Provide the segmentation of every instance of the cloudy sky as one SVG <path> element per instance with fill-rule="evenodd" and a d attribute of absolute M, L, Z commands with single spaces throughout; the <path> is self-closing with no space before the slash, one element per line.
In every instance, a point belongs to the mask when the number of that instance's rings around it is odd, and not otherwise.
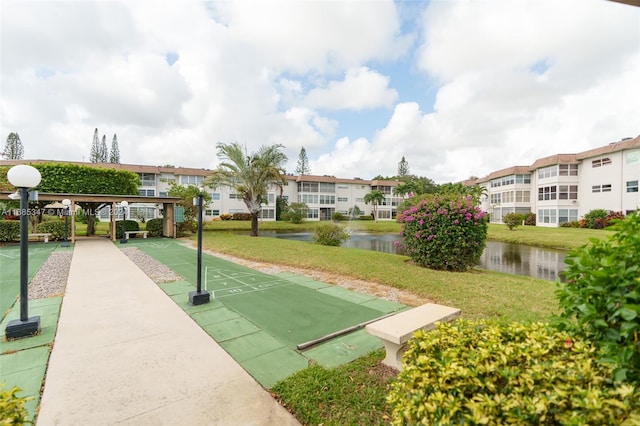
<path fill-rule="evenodd" d="M 294 172 L 301 147 L 305 147 L 313 174 L 370 179 L 377 175 L 393 176 L 403 155 L 412 173 L 441 183 L 479 176 L 513 165 L 529 165 L 537 158 L 558 153 L 577 152 L 640 134 L 640 8 L 602 0 L 445 0 L 393 2 L 389 1 L 195 1 L 191 0 L 61 1 L 0 0 L 1 27 L 0 130 L 3 145 L 9 132 L 18 132 L 25 148 L 25 158 L 87 161 L 95 127 L 110 142 L 117 133 L 122 163 L 214 168 L 218 164 L 216 142 L 241 142 L 252 152 L 262 145 L 281 143 L 289 159 L 287 171 Z"/>

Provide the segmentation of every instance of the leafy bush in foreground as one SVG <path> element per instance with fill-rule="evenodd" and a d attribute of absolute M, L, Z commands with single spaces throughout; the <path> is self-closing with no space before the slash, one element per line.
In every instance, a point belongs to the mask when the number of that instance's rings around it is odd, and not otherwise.
<path fill-rule="evenodd" d="M 16 220 L 0 220 L 0 242 L 6 242 L 19 240 L 20 236 L 20 221 Z"/>
<path fill-rule="evenodd" d="M 21 425 L 31 423 L 28 419 L 28 412 L 24 407 L 25 403 L 34 398 L 20 397 L 16 395 L 20 390 L 19 388 L 15 387 L 9 390 L 5 390 L 5 384 L 0 382 L 0 425 Z"/>
<path fill-rule="evenodd" d="M 524 215 L 517 213 L 509 213 L 503 217 L 503 221 L 507 226 L 509 230 L 512 230 L 516 228 L 522 224 L 524 219 Z"/>
<path fill-rule="evenodd" d="M 564 273 L 565 283 L 560 285 L 557 293 L 562 313 L 558 319 L 560 327 L 582 336 L 591 341 L 600 349 L 603 360 L 617 365 L 616 379 L 630 379 L 640 383 L 640 264 L 639 260 L 640 246 L 640 212 L 636 211 L 617 224 L 617 232 L 606 240 L 591 239 L 591 244 L 572 251 L 565 260 L 567 267 Z"/>
<path fill-rule="evenodd" d="M 638 424 L 640 420 L 640 391 L 632 385 L 613 381 L 611 367 L 597 362 L 594 356 L 595 348 L 588 343 L 543 323 L 526 324 L 518 323 L 505 324 L 482 321 L 473 322 L 460 320 L 451 323 L 439 324 L 434 331 L 427 333 L 419 331 L 411 341 L 403 359 L 404 368 L 393 385 L 387 400 L 393 408 L 393 421 L 394 425 L 413 424 L 598 424 Z"/>

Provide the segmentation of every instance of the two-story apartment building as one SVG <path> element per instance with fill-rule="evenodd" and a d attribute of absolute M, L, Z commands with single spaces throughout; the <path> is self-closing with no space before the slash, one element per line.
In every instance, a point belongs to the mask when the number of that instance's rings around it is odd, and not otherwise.
<path fill-rule="evenodd" d="M 637 189 L 640 178 L 640 137 L 628 138 L 597 148 L 575 154 L 558 154 L 538 159 L 530 166 L 517 166 L 497 171 L 471 183 L 481 185 L 485 191 L 481 207 L 489 213 L 491 222 L 502 223 L 502 217 L 510 212 L 523 213 L 532 212 L 536 214 L 537 225 L 555 227 L 561 224 L 577 220 L 593 209 L 620 211 L 626 214 L 640 208 L 640 194 Z"/>

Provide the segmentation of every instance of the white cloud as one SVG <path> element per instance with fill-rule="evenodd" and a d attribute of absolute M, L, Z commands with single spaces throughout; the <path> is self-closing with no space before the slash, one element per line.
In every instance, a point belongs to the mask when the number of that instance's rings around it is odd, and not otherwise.
<path fill-rule="evenodd" d="M 380 74 L 365 67 L 348 70 L 343 81 L 331 81 L 324 87 L 312 89 L 307 95 L 306 102 L 310 107 L 334 110 L 349 109 L 358 111 L 359 110 L 392 106 L 398 97 L 397 91 L 389 88 L 389 77 Z"/>

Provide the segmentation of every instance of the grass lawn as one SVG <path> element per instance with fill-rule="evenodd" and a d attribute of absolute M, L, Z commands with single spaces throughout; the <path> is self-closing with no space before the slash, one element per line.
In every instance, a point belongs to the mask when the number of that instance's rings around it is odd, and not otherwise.
<path fill-rule="evenodd" d="M 322 246 L 303 242 L 271 238 L 248 237 L 250 222 L 209 222 L 205 230 L 223 232 L 204 232 L 204 248 L 252 260 L 336 273 L 379 283 L 409 291 L 442 304 L 461 308 L 466 318 L 496 318 L 512 321 L 543 321 L 556 311 L 555 283 L 531 278 L 488 271 L 476 271 L 461 273 L 435 271 L 411 265 L 408 257 L 364 250 Z M 277 384 L 271 392 L 304 424 L 345 425 L 367 425 L 388 424 L 390 411 L 385 399 L 394 375 L 380 363 L 384 351 L 376 351 L 345 366 L 330 370 L 314 365 Z M 567 250 L 587 244 L 590 238 L 605 238 L 611 231 L 565 228 L 519 227 L 510 232 L 505 225 L 490 224 L 487 239 Z M 400 232 L 400 225 L 394 222 L 352 221 L 349 228 L 371 232 Z M 320 222 L 308 222 L 298 225 L 276 222 L 260 222 L 260 230 L 288 230 L 300 232 L 311 232 Z M 224 231 L 247 231 L 247 235 L 239 235 Z"/>

